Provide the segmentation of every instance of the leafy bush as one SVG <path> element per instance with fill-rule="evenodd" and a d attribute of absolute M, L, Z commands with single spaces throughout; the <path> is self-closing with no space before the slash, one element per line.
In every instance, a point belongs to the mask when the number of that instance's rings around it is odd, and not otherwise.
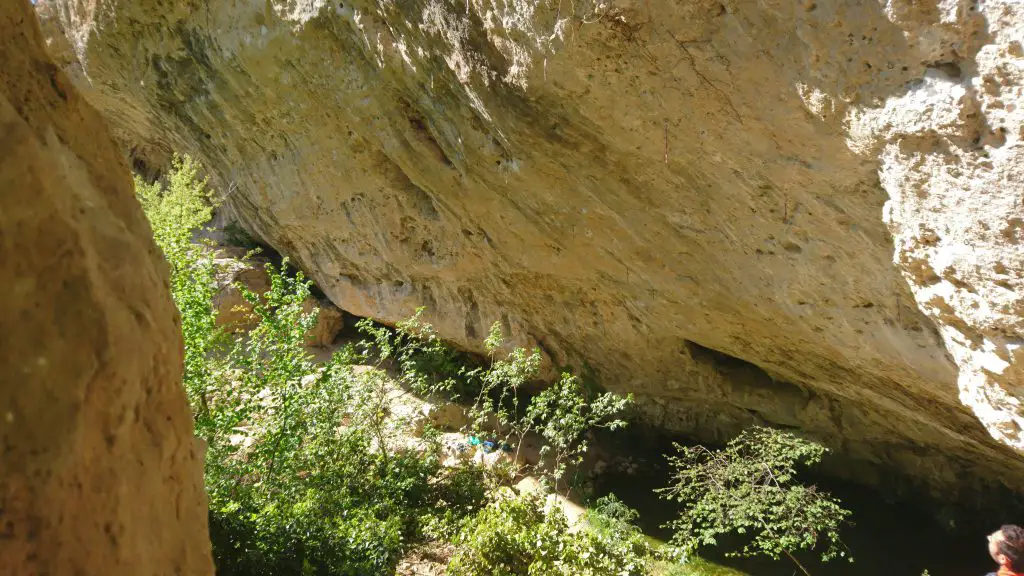
<path fill-rule="evenodd" d="M 412 317 L 398 322 L 393 330 L 375 323 L 369 319 L 360 320 L 356 327 L 369 338 L 357 344 L 364 356 L 377 358 L 378 366 L 393 360 L 397 365 L 402 383 L 418 394 L 425 396 L 437 396 L 450 400 L 458 400 L 461 394 L 466 392 L 471 380 L 480 373 L 478 369 L 468 367 L 470 360 L 444 344 L 431 325 L 421 320 L 426 308 L 419 307 Z"/>
<path fill-rule="evenodd" d="M 220 574 L 335 574 L 364 576 L 390 573 L 406 542 L 418 534 L 421 522 L 435 515 L 462 516 L 476 511 L 483 497 L 466 489 L 465 474 L 441 470 L 436 442 L 417 450 L 391 450 L 381 445 L 387 416 L 372 399 L 380 398 L 385 379 L 379 371 L 356 371 L 353 366 L 362 356 L 352 348 L 343 350 L 325 365 L 316 365 L 304 347 L 304 334 L 316 321 L 315 313 L 303 313 L 302 305 L 311 285 L 300 275 L 288 275 L 285 262 L 279 269 L 268 266 L 271 288 L 260 296 L 238 286 L 260 322 L 246 337 L 230 341 L 217 330 L 212 303 L 216 273 L 210 248 L 192 242 L 193 232 L 211 218 L 210 194 L 194 160 L 176 157 L 165 186 L 136 181 L 137 192 L 172 271 L 172 294 L 181 314 L 186 353 L 185 385 L 196 418 L 196 433 L 207 441 L 206 480 L 215 557 Z"/>
<path fill-rule="evenodd" d="M 579 465 L 588 449 L 588 443 L 584 437 L 589 431 L 600 428 L 615 430 L 625 426 L 627 422 L 616 417 L 625 411 L 631 400 L 631 396 L 623 397 L 610 393 L 586 395 L 578 377 L 564 372 L 559 381 L 544 390 L 531 400 L 526 412 L 524 428 L 536 430 L 546 442 L 541 451 L 542 456 L 553 453 L 551 476 L 555 482 L 563 477 L 568 465 Z"/>
<path fill-rule="evenodd" d="M 600 539 L 611 552 L 612 557 L 622 559 L 615 567 L 619 570 L 612 574 L 619 574 L 639 572 L 649 573 L 652 561 L 661 555 L 634 523 L 639 519 L 639 513 L 623 503 L 612 493 L 597 500 L 592 508 L 588 510 L 584 519 L 589 530 Z"/>
<path fill-rule="evenodd" d="M 302 312 L 302 302 L 308 295 L 308 283 L 299 275 L 291 277 L 268 266 L 272 287 L 262 296 L 242 291 L 260 322 L 245 339 L 237 341 L 229 353 L 223 385 L 211 391 L 215 425 L 210 428 L 206 479 L 213 523 L 242 528 L 242 533 L 223 530 L 223 540 L 214 542 L 219 572 L 245 574 L 337 574 L 364 575 L 390 573 L 414 527 L 417 510 L 429 505 L 428 479 L 440 468 L 438 458 L 405 452 L 393 454 L 379 446 L 382 415 L 363 400 L 372 396 L 381 379 L 378 373 L 353 371 L 351 352 L 339 354 L 326 365 L 317 367 L 303 347 L 304 335 L 316 318 Z M 358 422 L 359 426 L 343 426 L 345 421 Z"/>
<path fill-rule="evenodd" d="M 813 486 L 805 486 L 797 481 L 798 466 L 809 466 L 819 462 L 826 449 L 818 444 L 778 430 L 753 426 L 728 443 L 726 449 L 715 451 L 702 447 L 678 447 L 679 455 L 668 459 L 675 470 L 672 485 L 660 491 L 663 497 L 684 504 L 679 518 L 668 525 L 676 532 L 671 542 L 686 553 L 702 546 L 715 546 L 722 535 L 733 533 L 749 537 L 749 541 L 742 549 L 729 554 L 736 556 L 766 555 L 776 560 L 784 554 L 807 575 L 807 571 L 792 554 L 796 551 L 813 549 L 821 540 L 826 546 L 822 554 L 823 562 L 847 555 L 839 537 L 839 529 L 850 515 L 837 499 Z"/>
<path fill-rule="evenodd" d="M 627 523 L 620 525 L 621 520 L 606 523 L 603 529 L 594 529 L 585 525 L 572 527 L 559 507 L 546 504 L 543 496 L 534 492 L 518 496 L 499 496 L 494 502 L 468 521 L 456 541 L 457 549 L 447 568 L 448 576 L 607 576 L 611 575 L 640 576 L 648 573 L 651 549 L 636 529 Z"/>
<path fill-rule="evenodd" d="M 171 293 L 180 313 L 185 350 L 184 385 L 193 407 L 202 407 L 204 391 L 213 386 L 219 366 L 212 356 L 222 337 L 216 328 L 212 300 L 216 291 L 216 272 L 213 259 L 209 257 L 205 248 L 192 242 L 193 231 L 207 223 L 212 216 L 211 195 L 206 185 L 208 181 L 199 178 L 199 164 L 187 156 L 174 156 L 166 187 L 158 183 L 148 184 L 136 175 L 135 186 L 137 195 L 153 230 L 155 241 L 167 259 L 171 275 Z"/>

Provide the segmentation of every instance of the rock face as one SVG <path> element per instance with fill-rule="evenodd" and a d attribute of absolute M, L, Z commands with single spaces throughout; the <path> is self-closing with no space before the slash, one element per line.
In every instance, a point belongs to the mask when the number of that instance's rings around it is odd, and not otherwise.
<path fill-rule="evenodd" d="M 52 42 L 93 86 L 88 94 L 127 138 L 139 166 L 159 164 L 172 148 L 198 155 L 213 172 L 243 227 L 298 263 L 332 299 L 354 313 L 395 322 L 422 304 L 443 336 L 475 349 L 495 319 L 518 344 L 539 345 L 554 362 L 589 366 L 609 389 L 634 391 L 650 421 L 706 439 L 722 439 L 754 421 L 802 428 L 829 442 L 842 456 L 834 470 L 873 484 L 901 476 L 942 495 L 999 483 L 1024 488 L 1020 402 L 1024 259 L 1020 123 L 1023 7 L 1015 1 L 921 0 L 744 0 L 539 2 L 531 0 L 276 0 L 227 3 L 51 0 L 46 12 L 67 39 Z"/>
<path fill-rule="evenodd" d="M 338 335 L 344 327 L 344 321 L 342 311 L 330 302 L 309 298 L 303 303 L 304 312 L 309 313 L 314 309 L 318 309 L 317 323 L 306 335 L 306 342 L 309 346 L 326 347 L 332 345 Z"/>
<path fill-rule="evenodd" d="M 202 455 L 192 436 L 191 418 L 181 385 L 182 342 L 168 288 L 168 274 L 134 194 L 128 168 L 100 117 L 46 54 L 41 33 L 28 0 L 0 3 L 0 304 L 0 559 L 0 574 L 22 575 L 91 574 L 128 575 L 165 574 L 212 574 L 202 476 Z"/>

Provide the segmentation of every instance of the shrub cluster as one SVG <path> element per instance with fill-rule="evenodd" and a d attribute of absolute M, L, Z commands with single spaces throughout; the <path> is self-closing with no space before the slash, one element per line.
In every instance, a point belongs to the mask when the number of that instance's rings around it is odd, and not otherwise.
<path fill-rule="evenodd" d="M 563 512 L 540 494 L 528 493 L 517 496 L 499 494 L 496 500 L 466 522 L 456 541 L 457 551 L 448 566 L 447 576 L 476 576 L 497 574 L 511 576 L 642 576 L 649 573 L 653 550 L 644 537 L 631 523 L 634 513 L 623 507 L 630 515 L 625 518 L 611 515 L 599 508 L 588 513 L 586 521 L 572 527 Z"/>

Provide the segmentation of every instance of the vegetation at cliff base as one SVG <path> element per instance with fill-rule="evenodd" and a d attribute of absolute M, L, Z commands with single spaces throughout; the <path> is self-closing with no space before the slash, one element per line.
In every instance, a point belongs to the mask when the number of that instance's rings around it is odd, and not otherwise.
<path fill-rule="evenodd" d="M 748 532 L 754 539 L 741 553 L 785 554 L 824 541 L 836 544 L 838 527 L 849 514 L 833 498 L 795 482 L 796 465 L 816 463 L 822 447 L 761 428 L 737 439 L 722 452 L 686 447 L 672 460 L 678 474 L 663 495 L 684 505 L 672 547 L 656 545 L 636 528 L 637 513 L 612 496 L 597 500 L 581 518 L 571 521 L 559 502 L 573 487 L 573 474 L 590 449 L 593 430 L 621 430 L 631 398 L 597 390 L 569 370 L 534 395 L 523 391 L 540 377 L 540 351 L 507 347 L 499 324 L 495 322 L 483 343 L 485 358 L 472 358 L 450 349 L 424 319 L 422 310 L 391 328 L 364 319 L 357 324 L 362 338 L 338 348 L 327 361 L 317 362 L 306 347 L 306 334 L 317 323 L 317 313 L 304 307 L 312 283 L 285 262 L 265 265 L 271 287 L 260 295 L 239 284 L 236 288 L 250 308 L 254 326 L 241 335 L 220 330 L 214 303 L 220 274 L 213 246 L 196 240 L 196 232 L 212 218 L 213 198 L 196 162 L 180 156 L 162 183 L 136 182 L 137 194 L 170 267 L 172 295 L 180 313 L 185 352 L 183 383 L 194 414 L 195 434 L 206 442 L 205 483 L 209 498 L 211 535 L 217 572 L 222 575 L 394 575 L 402 557 L 422 546 L 445 549 L 449 576 L 691 576 L 719 573 L 693 557 L 693 550 L 728 532 Z M 423 398 L 457 408 L 461 422 L 445 431 L 416 407 Z M 539 443 L 535 462 L 520 457 L 526 437 Z M 512 489 L 512 485 L 527 474 L 535 478 L 540 490 Z"/>
<path fill-rule="evenodd" d="M 748 537 L 746 543 L 730 555 L 741 556 L 765 555 L 775 559 L 786 555 L 804 574 L 810 574 L 793 554 L 799 550 L 812 550 L 821 543 L 824 547 L 821 556 L 823 561 L 849 557 L 839 537 L 839 529 L 851 514 L 837 499 L 813 486 L 806 486 L 798 481 L 798 467 L 807 467 L 819 462 L 826 450 L 823 446 L 790 433 L 763 427 L 753 427 L 746 430 L 721 450 L 710 450 L 702 446 L 689 447 L 677 446 L 678 455 L 668 458 L 675 471 L 672 484 L 661 491 L 663 498 L 683 504 L 679 517 L 668 525 L 674 530 L 673 544 L 688 554 L 703 546 L 716 546 L 723 535 L 734 534 Z"/>
<path fill-rule="evenodd" d="M 316 313 L 305 312 L 302 303 L 310 292 L 310 282 L 284 265 L 266 267 L 272 287 L 261 295 L 238 286 L 258 322 L 243 338 L 219 331 L 213 301 L 218 273 L 212 247 L 193 241 L 194 232 L 211 219 L 211 196 L 194 160 L 176 157 L 165 184 L 136 181 L 137 193 L 170 266 L 172 295 L 180 311 L 186 355 L 183 383 L 194 412 L 196 434 L 207 442 L 205 477 L 210 506 L 210 526 L 218 574 L 332 574 L 358 576 L 393 574 L 399 557 L 414 544 L 443 538 L 457 545 L 450 573 L 465 576 L 499 573 L 516 574 L 641 574 L 645 559 L 611 533 L 568 532 L 565 518 L 542 504 L 542 495 L 516 494 L 500 485 L 513 479 L 516 471 L 501 467 L 487 468 L 464 459 L 446 463 L 440 433 L 428 424 L 421 434 L 410 436 L 411 417 L 395 413 L 393 399 L 405 393 L 395 382 L 421 395 L 463 399 L 472 418 L 463 432 L 480 435 L 502 429 L 502 440 L 514 442 L 530 431 L 542 437 L 549 462 L 535 470 L 552 487 L 586 449 L 585 433 L 593 427 L 619 428 L 625 423 L 617 417 L 629 399 L 587 390 L 576 376 L 565 373 L 554 388 L 531 399 L 520 393 L 522 385 L 538 377 L 539 352 L 516 349 L 502 356 L 503 337 L 496 324 L 485 343 L 492 356 L 486 365 L 463 363 L 417 315 L 391 329 L 363 321 L 364 341 L 340 348 L 328 362 L 317 363 L 305 348 L 304 335 L 316 322 Z M 528 543 L 543 535 L 546 547 Z"/>

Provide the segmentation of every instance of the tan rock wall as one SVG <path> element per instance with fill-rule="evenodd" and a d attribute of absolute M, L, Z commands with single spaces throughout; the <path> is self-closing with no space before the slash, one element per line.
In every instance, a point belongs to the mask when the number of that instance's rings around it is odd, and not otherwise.
<path fill-rule="evenodd" d="M 0 574 L 35 575 L 98 574 L 107 575 L 212 574 L 202 476 L 202 455 L 192 436 L 190 415 L 181 386 L 182 344 L 174 307 L 169 297 L 167 270 L 135 197 L 128 169 L 99 114 L 85 102 L 66 75 L 46 55 L 40 30 L 28 0 L 0 2 L 0 299 Z"/>
<path fill-rule="evenodd" d="M 554 362 L 590 366 L 609 388 L 636 392 L 649 419 L 670 428 L 718 440 L 755 421 L 801 427 L 825 439 L 847 457 L 836 470 L 869 482 L 885 482 L 894 469 L 941 493 L 1002 481 L 1022 488 L 1024 462 L 1015 451 L 1019 365 L 1021 260 L 1012 219 L 1019 217 L 1016 107 L 1019 48 L 1014 2 L 807 0 L 592 1 L 475 0 L 188 2 L 54 0 L 53 10 L 95 90 L 90 96 L 139 146 L 195 153 L 215 172 L 231 208 L 248 229 L 302 266 L 334 302 L 356 314 L 395 321 L 424 304 L 441 334 L 467 347 L 478 346 L 491 322 L 499 319 L 518 344 L 540 345 Z M 919 237 L 923 222 L 939 239 L 913 243 Z M 971 212 L 982 213 L 988 231 L 967 222 Z"/>

